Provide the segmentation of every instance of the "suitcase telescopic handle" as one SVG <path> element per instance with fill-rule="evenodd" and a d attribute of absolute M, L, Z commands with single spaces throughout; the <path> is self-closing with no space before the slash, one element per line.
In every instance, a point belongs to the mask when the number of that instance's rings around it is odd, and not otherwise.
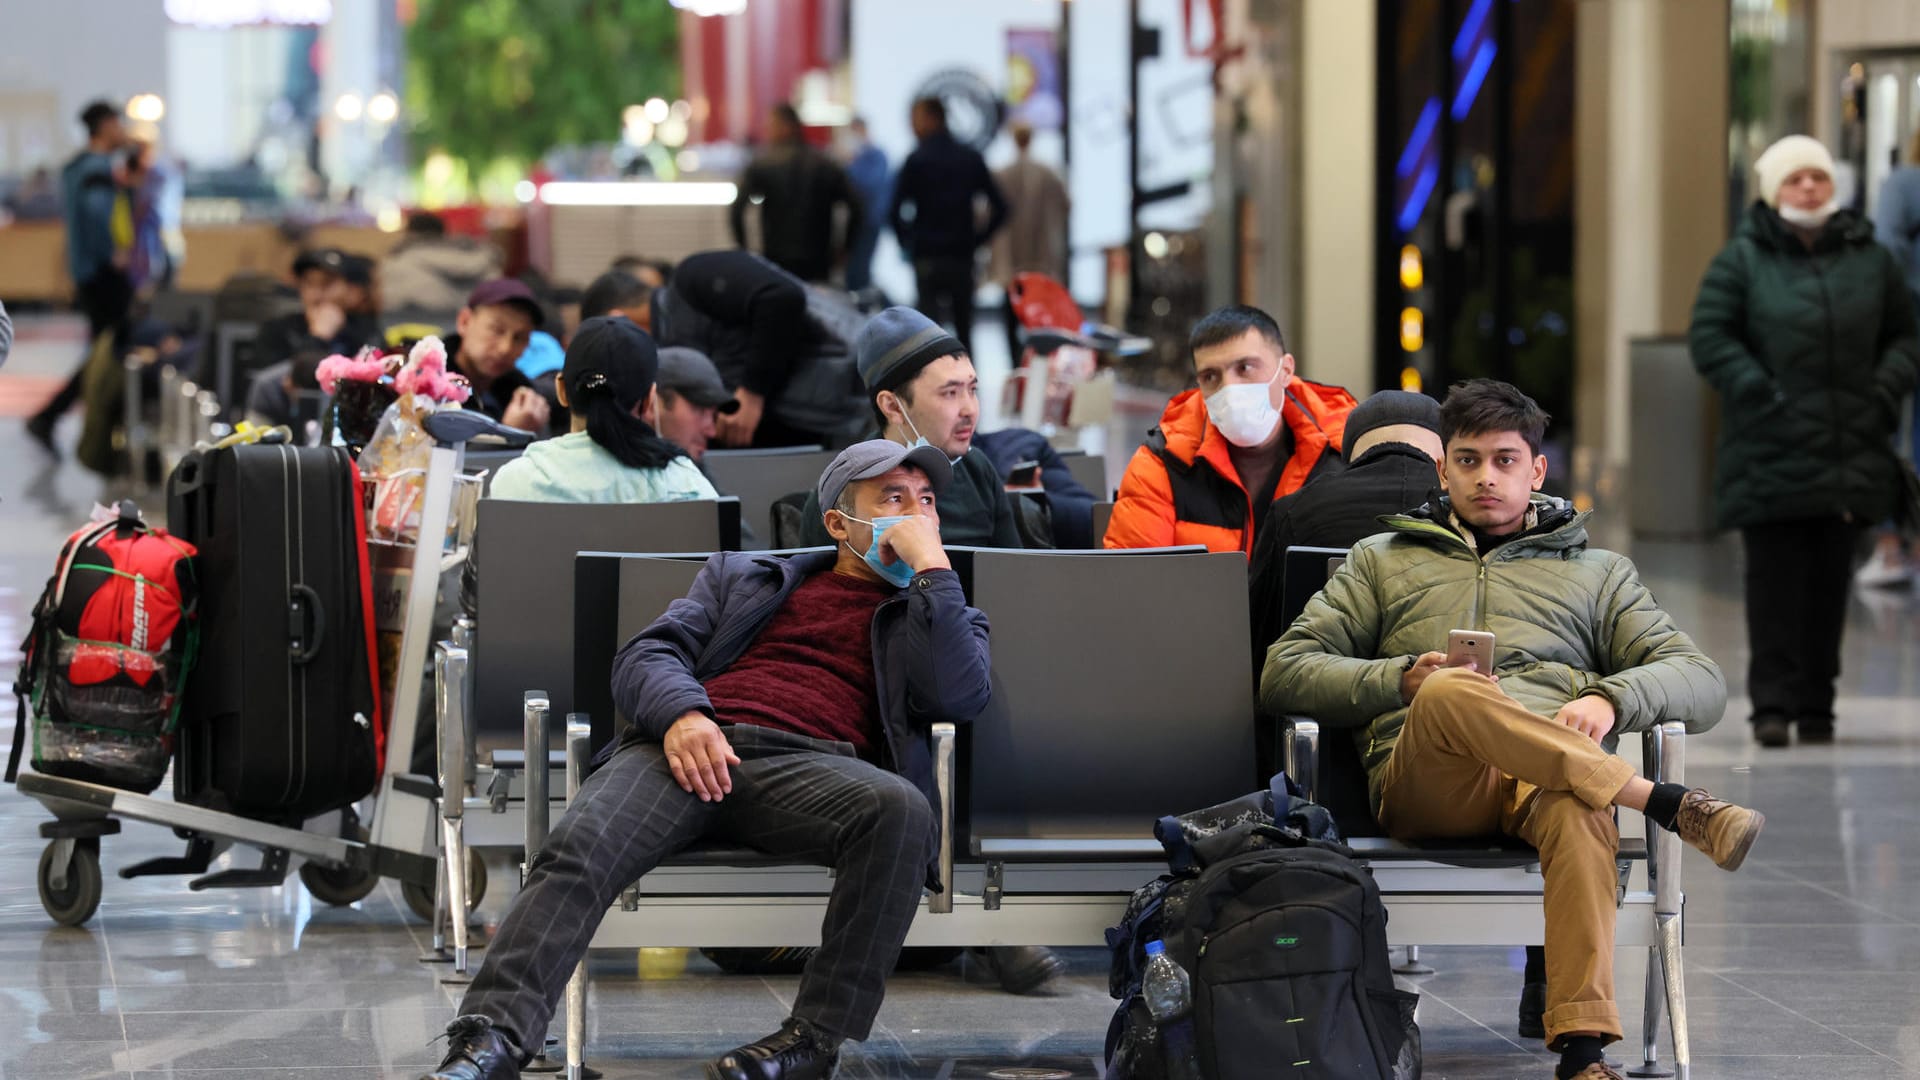
<path fill-rule="evenodd" d="M 304 665 L 313 661 L 318 655 L 325 636 L 324 610 L 316 592 L 306 584 L 293 584 L 288 605 L 288 630 L 291 661 L 296 665 Z"/>

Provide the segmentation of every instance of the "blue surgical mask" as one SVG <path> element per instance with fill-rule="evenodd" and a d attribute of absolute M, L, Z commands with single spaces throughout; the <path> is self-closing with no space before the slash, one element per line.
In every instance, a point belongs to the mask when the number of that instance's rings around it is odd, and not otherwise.
<path fill-rule="evenodd" d="M 869 525 L 873 528 L 873 537 L 869 549 L 861 557 L 881 577 L 897 588 L 905 588 L 912 580 L 916 570 L 903 559 L 898 558 L 890 564 L 883 561 L 880 552 L 881 538 L 888 529 L 908 519 L 906 515 L 890 516 L 880 516 L 870 521 L 843 514 L 846 519 Z"/>

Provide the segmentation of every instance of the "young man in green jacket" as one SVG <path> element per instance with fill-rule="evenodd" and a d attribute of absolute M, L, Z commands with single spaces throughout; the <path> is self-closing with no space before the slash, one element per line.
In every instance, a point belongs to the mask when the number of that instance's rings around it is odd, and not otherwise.
<path fill-rule="evenodd" d="M 1391 531 L 1364 540 L 1268 655 L 1261 683 L 1262 705 L 1272 713 L 1301 713 L 1353 731 L 1369 775 L 1371 804 L 1384 830 L 1399 840 L 1510 833 L 1538 847 L 1545 881 L 1547 1045 L 1561 1054 L 1559 1080 L 1616 1080 L 1601 1048 L 1623 1035 L 1613 987 L 1617 831 L 1611 807 L 1638 809 L 1731 871 L 1740 865 L 1764 823 L 1761 814 L 1680 785 L 1651 783 L 1610 752 L 1617 735 L 1677 719 L 1696 732 L 1716 724 L 1725 707 L 1725 683 L 1717 666 L 1657 607 L 1626 557 L 1586 547 L 1585 517 L 1560 500 L 1537 496 L 1547 468 L 1539 447 L 1549 417 L 1515 387 L 1488 379 L 1456 385 L 1442 406 L 1441 499 L 1414 512 L 1381 519 Z M 1447 632 L 1463 627 L 1494 633 L 1493 671 L 1447 666 Z"/>

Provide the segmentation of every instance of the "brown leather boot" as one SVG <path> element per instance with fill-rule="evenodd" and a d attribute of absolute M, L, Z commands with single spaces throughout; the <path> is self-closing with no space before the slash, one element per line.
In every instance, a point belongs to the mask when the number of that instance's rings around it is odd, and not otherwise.
<path fill-rule="evenodd" d="M 1721 868 L 1730 871 L 1738 869 L 1765 823 L 1764 814 L 1720 799 L 1697 787 L 1686 792 L 1675 818 L 1675 831 L 1687 843 L 1708 855 Z"/>

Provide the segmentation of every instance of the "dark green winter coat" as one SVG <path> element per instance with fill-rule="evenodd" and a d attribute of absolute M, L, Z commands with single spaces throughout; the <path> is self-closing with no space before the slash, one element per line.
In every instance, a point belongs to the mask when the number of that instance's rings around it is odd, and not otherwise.
<path fill-rule="evenodd" d="M 1772 209 L 1756 201 L 1735 236 L 1708 268 L 1693 310 L 1690 337 L 1692 361 L 1721 397 L 1721 426 L 1715 480 L 1717 520 L 1723 529 L 1807 518 L 1846 517 L 1867 525 L 1892 515 L 1901 487 L 1892 441 L 1904 399 L 1914 388 L 1920 345 L 1905 279 L 1892 254 L 1875 243 L 1871 226 L 1851 212 L 1837 212 L 1809 249 Z"/>

